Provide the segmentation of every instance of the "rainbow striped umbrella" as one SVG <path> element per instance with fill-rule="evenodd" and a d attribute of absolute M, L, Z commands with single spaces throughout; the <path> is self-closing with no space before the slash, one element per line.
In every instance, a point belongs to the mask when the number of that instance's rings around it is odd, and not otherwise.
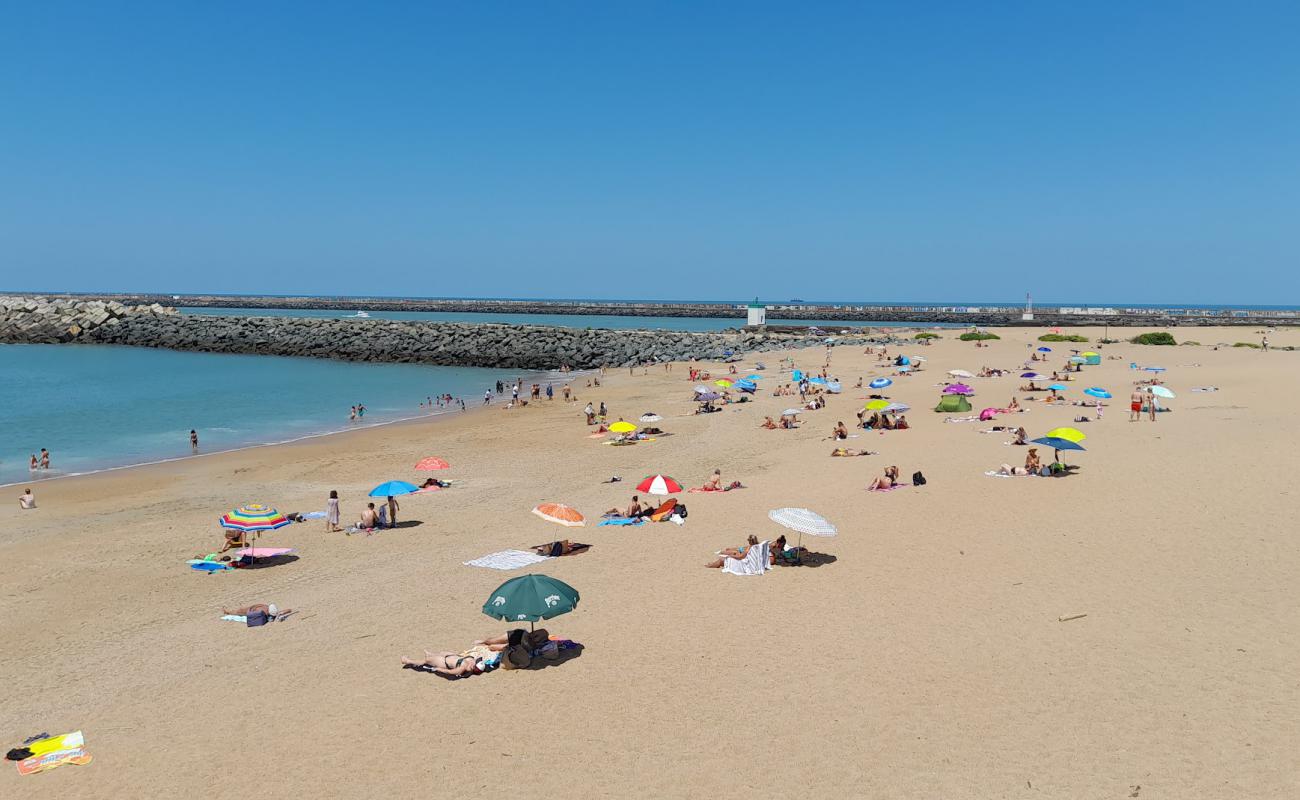
<path fill-rule="evenodd" d="M 289 525 L 291 520 L 273 508 L 262 504 L 247 504 L 221 517 L 219 523 L 224 528 L 239 530 L 245 532 L 258 532 L 277 529 Z"/>

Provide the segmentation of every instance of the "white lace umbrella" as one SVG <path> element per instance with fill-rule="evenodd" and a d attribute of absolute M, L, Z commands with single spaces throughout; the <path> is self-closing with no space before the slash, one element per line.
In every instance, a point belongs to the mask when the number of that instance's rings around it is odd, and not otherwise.
<path fill-rule="evenodd" d="M 947 374 L 954 377 L 967 378 L 971 378 L 975 376 L 971 372 L 961 369 L 949 370 Z"/>
<path fill-rule="evenodd" d="M 838 533 L 836 527 L 822 516 L 806 508 L 787 508 L 769 510 L 769 518 L 781 525 L 799 533 L 798 547 L 800 548 L 803 533 L 816 536 L 834 536 Z"/>

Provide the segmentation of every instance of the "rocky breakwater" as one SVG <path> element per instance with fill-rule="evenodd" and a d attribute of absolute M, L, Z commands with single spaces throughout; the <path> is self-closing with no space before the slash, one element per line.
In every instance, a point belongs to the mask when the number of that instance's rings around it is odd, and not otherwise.
<path fill-rule="evenodd" d="M 499 367 L 544 371 L 565 366 L 578 369 L 692 359 L 720 360 L 733 353 L 746 353 L 817 344 L 821 340 L 815 336 L 742 331 L 706 333 L 653 330 L 580 329 L 545 326 L 280 317 L 234 317 L 195 315 L 136 314 L 120 318 L 116 324 L 97 326 L 90 336 L 99 343 L 224 353 L 261 354 L 326 358 L 354 361 L 419 363 L 433 365 Z M 857 344 L 846 336 L 839 343 Z"/>
<path fill-rule="evenodd" d="M 176 310 L 158 305 L 125 305 L 114 301 L 55 299 L 40 297 L 24 297 L 0 296 L 0 343 L 62 343 L 80 341 L 92 341 L 91 337 L 96 331 L 119 324 L 124 320 L 148 317 L 170 317 L 176 315 Z"/>

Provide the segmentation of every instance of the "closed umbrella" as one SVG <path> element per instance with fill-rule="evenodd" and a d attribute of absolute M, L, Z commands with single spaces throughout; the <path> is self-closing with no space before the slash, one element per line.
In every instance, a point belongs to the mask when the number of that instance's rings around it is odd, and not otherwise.
<path fill-rule="evenodd" d="M 892 385 L 893 381 L 888 378 L 881 377 L 873 380 L 869 383 L 869 387 L 873 389 L 881 389 L 886 388 Z"/>
<path fill-rule="evenodd" d="M 802 534 L 806 533 L 810 535 L 827 537 L 837 535 L 837 528 L 822 516 L 806 508 L 793 508 L 787 507 L 769 511 L 769 519 L 800 534 L 797 547 L 801 547 Z"/>
<path fill-rule="evenodd" d="M 574 610 L 581 598 L 576 589 L 563 582 L 548 576 L 537 574 L 527 574 L 507 581 L 494 590 L 482 608 L 483 613 L 495 619 L 510 622 L 528 621 L 533 624 L 540 620 L 553 618 Z"/>
<path fill-rule="evenodd" d="M 652 495 L 663 496 L 676 493 L 680 493 L 683 489 L 680 483 L 671 477 L 660 474 L 648 476 L 636 487 L 638 491 Z"/>

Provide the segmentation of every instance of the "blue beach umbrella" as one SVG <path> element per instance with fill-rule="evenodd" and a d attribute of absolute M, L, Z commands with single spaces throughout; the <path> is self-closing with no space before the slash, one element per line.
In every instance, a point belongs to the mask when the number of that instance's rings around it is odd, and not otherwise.
<path fill-rule="evenodd" d="M 1034 444 L 1037 444 L 1051 448 L 1055 450 L 1066 450 L 1085 451 L 1085 448 L 1079 444 L 1063 438 L 1057 437 L 1043 437 L 1036 439 L 1030 441 Z"/>
<path fill-rule="evenodd" d="M 745 376 L 743 380 L 751 381 L 761 380 L 763 376 L 756 374 L 751 373 L 751 374 Z"/>
<path fill-rule="evenodd" d="M 819 376 L 815 376 L 809 380 L 810 383 L 823 385 L 828 383 L 827 379 Z"/>
<path fill-rule="evenodd" d="M 410 483 L 398 480 L 383 483 L 377 486 L 369 492 L 369 496 L 376 497 L 382 497 L 403 495 L 413 493 L 419 491 L 418 487 Z"/>
<path fill-rule="evenodd" d="M 913 367 L 907 366 L 900 366 L 896 368 L 898 372 L 910 372 Z"/>
<path fill-rule="evenodd" d="M 742 379 L 743 380 L 736 381 L 733 385 L 734 388 L 740 391 L 752 393 L 756 390 L 757 385 L 751 381 Z"/>
<path fill-rule="evenodd" d="M 1061 391 L 1065 391 L 1069 388 L 1060 383 L 1053 383 L 1047 388 L 1050 390 Z"/>
<path fill-rule="evenodd" d="M 796 382 L 801 382 L 804 376 L 802 371 L 798 369 L 794 369 L 792 372 L 792 380 Z"/>
<path fill-rule="evenodd" d="M 1038 352 L 1052 352 L 1051 348 L 1043 346 L 1041 346 L 1037 348 Z"/>
<path fill-rule="evenodd" d="M 893 384 L 892 379 L 882 377 L 872 380 L 869 384 L 869 388 L 878 389 L 887 388 Z"/>
<path fill-rule="evenodd" d="M 1103 388 L 1097 387 L 1092 387 L 1084 390 L 1084 393 L 1091 396 L 1103 399 L 1109 399 L 1113 397 L 1113 395 Z"/>

